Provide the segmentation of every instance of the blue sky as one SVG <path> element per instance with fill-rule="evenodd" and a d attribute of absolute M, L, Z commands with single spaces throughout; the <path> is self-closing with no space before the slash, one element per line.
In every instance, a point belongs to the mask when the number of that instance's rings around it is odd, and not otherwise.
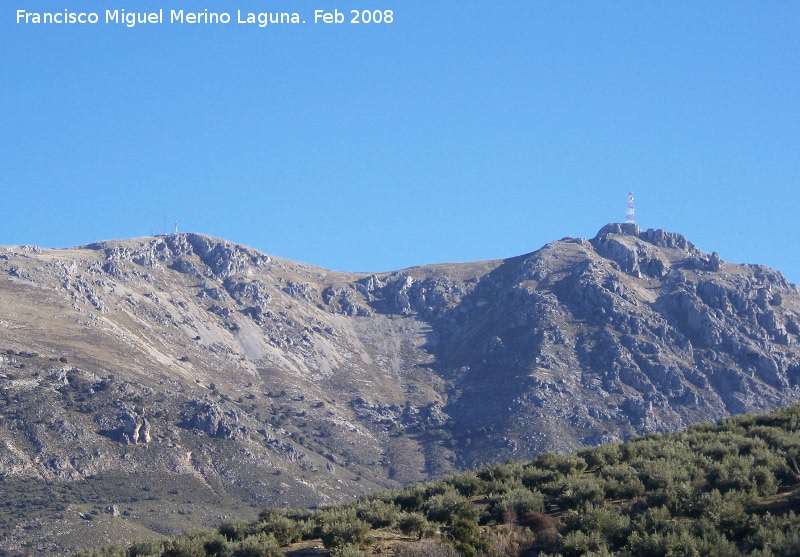
<path fill-rule="evenodd" d="M 800 283 L 800 2 L 609 2 L 511 1 L 503 2 L 311 0 L 7 0 L 0 9 L 0 183 L 4 196 L 0 243 L 61 247 L 160 232 L 165 211 L 169 229 L 177 216 L 181 231 L 209 233 L 279 256 L 338 270 L 381 271 L 427 263 L 502 258 L 526 253 L 565 236 L 592 237 L 605 223 L 624 220 L 627 190 L 634 189 L 639 225 L 682 233 L 704 250 L 718 252 L 724 261 L 765 263 Z M 130 11 L 172 10 L 228 11 L 235 21 L 227 25 L 16 25 L 16 11 L 98 11 L 121 8 Z M 394 10 L 393 24 L 313 24 L 314 10 Z M 260 27 L 235 24 L 236 11 L 297 11 L 307 24 Z"/>

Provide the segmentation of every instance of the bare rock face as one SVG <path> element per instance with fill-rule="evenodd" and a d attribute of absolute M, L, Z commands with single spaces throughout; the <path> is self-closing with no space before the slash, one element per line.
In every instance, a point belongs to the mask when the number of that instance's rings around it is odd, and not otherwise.
<path fill-rule="evenodd" d="M 119 441 L 126 444 L 149 443 L 151 439 L 150 425 L 148 421 L 130 410 L 126 409 L 122 413 L 119 418 L 123 425 L 119 431 Z"/>
<path fill-rule="evenodd" d="M 240 426 L 238 416 L 235 410 L 224 411 L 218 404 L 208 400 L 196 400 L 191 402 L 191 409 L 185 423 L 190 428 L 204 433 L 212 438 L 229 439 L 238 438 L 247 433 L 246 428 Z"/>
<path fill-rule="evenodd" d="M 268 256 L 246 247 L 195 233 L 100 243 L 64 250 L 0 246 L 0 297 L 4 301 L 0 347 L 0 472 L 7 492 L 26 494 L 37 481 L 50 493 L 55 485 L 67 485 L 58 508 L 97 500 L 97 509 L 125 509 L 114 521 L 132 520 L 158 534 L 186 527 L 185 501 L 205 502 L 192 507 L 207 525 L 216 525 L 219 515 L 248 517 L 249 506 L 317 505 L 372 490 L 436 477 L 461 468 L 676 429 L 739 412 L 768 410 L 800 399 L 800 292 L 777 272 L 762 266 L 733 264 L 703 252 L 680 234 L 610 223 L 591 239 L 565 238 L 526 255 L 505 260 L 423 266 L 390 273 L 340 273 Z M 26 535 L 42 537 L 37 516 L 18 517 L 12 528 L 17 538 L 0 540 L 3 548 L 20 549 Z M 51 534 L 48 547 L 64 550 L 75 547 Z M 58 524 L 86 520 L 54 510 Z M 119 527 L 118 541 L 132 530 Z"/>

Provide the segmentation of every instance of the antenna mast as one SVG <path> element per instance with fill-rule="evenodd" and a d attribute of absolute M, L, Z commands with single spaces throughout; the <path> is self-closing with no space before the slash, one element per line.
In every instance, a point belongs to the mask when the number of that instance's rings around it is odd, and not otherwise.
<path fill-rule="evenodd" d="M 176 216 L 175 220 L 175 224 L 174 233 L 177 234 L 178 234 L 178 220 Z"/>
<path fill-rule="evenodd" d="M 633 192 L 629 189 L 628 196 L 627 208 L 626 217 L 626 223 L 636 225 L 636 219 L 634 209 L 634 199 Z"/>

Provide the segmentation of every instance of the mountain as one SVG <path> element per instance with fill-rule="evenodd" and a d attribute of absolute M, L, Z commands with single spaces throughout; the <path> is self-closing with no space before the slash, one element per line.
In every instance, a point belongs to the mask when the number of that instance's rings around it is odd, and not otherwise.
<path fill-rule="evenodd" d="M 767 410 L 797 401 L 800 378 L 800 292 L 777 272 L 762 266 L 731 264 L 703 252 L 679 234 L 610 223 L 591 240 L 566 238 L 526 255 L 505 260 L 423 266 L 390 273 L 365 274 L 336 272 L 272 257 L 243 246 L 198 234 L 177 234 L 52 250 L 26 246 L 0 248 L 0 471 L 4 488 L 0 544 L 9 554 L 46 553 L 217 524 L 224 517 L 252 518 L 264 506 L 311 506 L 345 499 L 362 492 L 438 477 L 458 469 L 671 430 L 736 413 Z"/>

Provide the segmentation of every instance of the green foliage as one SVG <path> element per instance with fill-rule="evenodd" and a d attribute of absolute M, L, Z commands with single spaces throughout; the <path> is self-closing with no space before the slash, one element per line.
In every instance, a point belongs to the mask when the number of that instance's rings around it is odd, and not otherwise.
<path fill-rule="evenodd" d="M 618 443 L 602 445 L 588 450 L 578 452 L 577 455 L 585 461 L 588 469 L 595 470 L 605 466 L 609 466 L 619 464 L 622 459 L 622 453 L 621 449 L 622 445 Z"/>
<path fill-rule="evenodd" d="M 369 524 L 358 518 L 354 509 L 331 509 L 322 512 L 318 512 L 314 519 L 318 523 L 319 535 L 326 549 L 342 548 L 347 545 L 365 546 L 370 540 L 369 536 L 370 528 Z"/>
<path fill-rule="evenodd" d="M 518 517 L 530 513 L 542 513 L 545 509 L 545 497 L 540 491 L 533 491 L 523 488 L 517 488 L 489 498 L 489 505 L 487 509 L 487 514 L 494 520 L 498 522 L 513 523 L 517 522 Z"/>
<path fill-rule="evenodd" d="M 614 499 L 630 499 L 645 494 L 645 486 L 634 468 L 626 464 L 610 464 L 604 466 L 600 469 L 599 474 L 602 479 L 606 497 Z"/>
<path fill-rule="evenodd" d="M 396 494 L 393 502 L 402 509 L 401 510 L 408 512 L 415 512 L 420 510 L 425 501 L 425 487 L 420 484 L 414 484 Z"/>
<path fill-rule="evenodd" d="M 562 540 L 560 550 L 560 554 L 566 557 L 578 557 L 590 555 L 599 556 L 606 556 L 610 555 L 605 541 L 598 532 L 592 532 L 587 534 L 580 530 L 576 530 L 567 534 Z"/>
<path fill-rule="evenodd" d="M 184 534 L 166 543 L 162 552 L 162 557 L 207 557 L 206 543 L 219 539 L 217 532 L 199 531 Z"/>
<path fill-rule="evenodd" d="M 477 521 L 478 515 L 478 511 L 470 500 L 451 488 L 443 493 L 435 495 L 428 499 L 423 506 L 427 519 L 432 521 L 445 523 L 451 525 L 458 519 L 462 519 L 473 522 Z"/>
<path fill-rule="evenodd" d="M 395 521 L 400 510 L 395 504 L 385 502 L 379 499 L 368 499 L 358 503 L 355 508 L 357 517 L 371 525 L 372 528 L 382 528 L 391 526 Z"/>
<path fill-rule="evenodd" d="M 233 557 L 284 557 L 284 554 L 277 541 L 272 535 L 263 532 L 246 537 L 236 545 L 233 551 Z"/>
<path fill-rule="evenodd" d="M 452 486 L 462 495 L 466 497 L 475 496 L 485 491 L 487 487 L 487 482 L 479 477 L 475 472 L 469 472 L 454 476 L 446 480 L 446 483 Z"/>
<path fill-rule="evenodd" d="M 596 477 L 592 476 L 587 478 L 580 478 L 574 477 L 566 479 L 561 483 L 556 499 L 556 503 L 560 506 L 566 508 L 575 508 L 584 503 L 591 502 L 602 499 L 606 493 L 601 481 L 596 478 Z"/>
<path fill-rule="evenodd" d="M 462 554 L 466 556 L 475 556 L 482 553 L 486 553 L 489 549 L 488 541 L 482 537 L 480 529 L 474 521 L 459 517 L 454 522 L 449 534 L 450 538 L 454 541 L 456 549 Z"/>
<path fill-rule="evenodd" d="M 249 529 L 250 529 L 248 523 L 241 521 L 224 521 L 219 528 L 219 533 L 221 534 L 230 541 L 238 541 L 244 539 L 248 533 Z"/>
<path fill-rule="evenodd" d="M 564 476 L 574 476 L 579 475 L 587 469 L 587 461 L 582 457 L 577 455 L 550 453 L 546 453 L 533 460 L 532 464 L 534 466 L 543 469 L 557 472 Z"/>
<path fill-rule="evenodd" d="M 587 534 L 597 533 L 608 544 L 614 547 L 618 547 L 624 544 L 632 530 L 632 522 L 630 517 L 621 507 L 608 504 L 596 505 L 588 504 L 579 511 L 570 511 L 565 517 L 565 531 L 576 531 L 580 530 Z"/>
<path fill-rule="evenodd" d="M 159 556 L 162 554 L 164 547 L 164 541 L 151 539 L 149 540 L 142 540 L 134 542 L 127 550 L 127 557 L 148 557 Z"/>
<path fill-rule="evenodd" d="M 279 545 L 284 547 L 301 540 L 301 533 L 296 521 L 285 515 L 276 513 L 265 517 L 265 519 L 255 525 L 255 531 L 267 534 L 272 535 Z"/>
<path fill-rule="evenodd" d="M 417 535 L 419 540 L 426 537 L 431 537 L 435 534 L 437 529 L 435 525 L 427 520 L 421 513 L 408 513 L 402 512 L 397 519 L 397 526 L 404 535 L 410 536 Z"/>
<path fill-rule="evenodd" d="M 714 556 L 787 557 L 800 554 L 800 487 L 800 406 L 761 416 L 737 416 L 718 423 L 695 426 L 682 433 L 649 436 L 626 443 L 591 448 L 574 455 L 544 454 L 529 463 L 510 462 L 426 484 L 417 484 L 398 491 L 370 495 L 347 505 L 310 511 L 273 509 L 260 514 L 258 522 L 225 521 L 216 532 L 193 532 L 171 540 L 135 542 L 126 551 L 114 546 L 78 553 L 79 557 L 283 557 L 282 549 L 301 539 L 320 539 L 333 557 L 363 557 L 373 528 L 395 528 L 407 536 L 433 539 L 410 543 L 395 553 L 400 557 L 468 557 L 516 557 L 525 552 L 567 556 Z M 472 501 L 483 492 L 487 497 Z"/>
<path fill-rule="evenodd" d="M 345 545 L 345 546 L 332 550 L 331 553 L 332 557 L 365 557 L 365 553 L 355 545 Z"/>

